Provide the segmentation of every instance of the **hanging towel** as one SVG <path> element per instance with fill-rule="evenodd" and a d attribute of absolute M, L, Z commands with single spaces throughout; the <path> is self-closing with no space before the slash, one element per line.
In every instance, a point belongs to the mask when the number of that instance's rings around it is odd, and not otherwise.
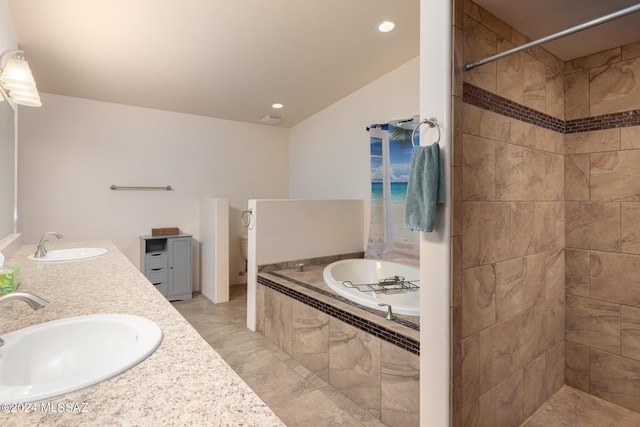
<path fill-rule="evenodd" d="M 440 147 L 437 142 L 429 146 L 417 146 L 412 151 L 404 214 L 404 224 L 406 228 L 432 233 L 436 215 L 436 205 L 445 202 L 444 176 L 440 156 Z"/>

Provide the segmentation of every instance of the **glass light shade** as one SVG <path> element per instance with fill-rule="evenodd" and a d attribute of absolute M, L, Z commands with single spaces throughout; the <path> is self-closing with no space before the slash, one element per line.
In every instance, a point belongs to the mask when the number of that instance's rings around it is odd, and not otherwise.
<path fill-rule="evenodd" d="M 7 87 L 10 85 L 31 86 L 35 86 L 35 82 L 33 76 L 26 60 L 14 56 L 8 60 L 0 77 L 0 81 Z"/>
<path fill-rule="evenodd" d="M 15 103 L 27 106 L 41 106 L 40 98 L 36 88 L 34 87 L 28 89 L 16 90 L 10 90 L 9 95 Z"/>

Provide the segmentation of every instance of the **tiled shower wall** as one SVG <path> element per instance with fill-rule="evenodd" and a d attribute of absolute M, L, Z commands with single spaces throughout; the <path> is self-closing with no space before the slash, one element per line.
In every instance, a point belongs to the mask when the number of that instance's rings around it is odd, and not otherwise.
<path fill-rule="evenodd" d="M 454 426 L 517 426 L 564 383 L 640 412 L 640 247 L 640 87 L 635 76 L 640 75 L 640 42 L 563 63 L 539 46 L 465 72 L 463 64 L 527 42 L 527 38 L 468 0 L 454 0 L 453 153 L 451 160 L 453 185 L 452 253 L 452 413 Z"/>
<path fill-rule="evenodd" d="M 566 382 L 572 386 L 636 411 L 640 411 L 640 125 L 606 129 L 606 119 L 604 129 L 566 135 L 565 180 L 566 246 Z M 565 68 L 566 94 L 566 120 L 625 112 L 617 116 L 629 119 L 640 106 L 640 42 L 568 62 Z"/>
<path fill-rule="evenodd" d="M 469 1 L 456 1 L 454 20 L 453 154 L 452 158 L 453 198 L 452 245 L 453 249 L 452 318 L 453 426 L 516 426 L 530 415 L 564 383 L 565 259 L 564 170 L 564 134 L 544 124 L 564 121 L 564 90 L 563 63 L 541 48 L 534 48 L 476 68 L 468 72 L 462 71 L 464 64 L 526 42 L 525 37 Z M 463 102 L 463 83 L 505 98 L 515 109 L 520 105 L 550 116 L 552 120 L 520 120 Z"/>

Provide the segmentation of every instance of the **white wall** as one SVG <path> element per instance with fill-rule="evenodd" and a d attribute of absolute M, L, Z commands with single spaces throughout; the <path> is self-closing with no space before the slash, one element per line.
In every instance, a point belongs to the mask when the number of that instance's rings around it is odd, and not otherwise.
<path fill-rule="evenodd" d="M 450 175 L 451 153 L 451 51 L 451 31 L 452 27 L 451 2 L 443 1 L 421 0 L 420 113 L 421 119 L 435 117 L 441 125 L 440 147 L 444 165 L 447 197 L 445 205 L 437 207 L 437 219 L 433 233 L 420 233 L 421 240 L 420 251 L 421 282 L 430 284 L 421 289 L 420 374 L 420 414 L 421 426 L 438 427 L 451 426 L 450 409 L 450 243 L 451 179 Z M 421 145 L 429 145 L 428 138 L 421 138 Z"/>
<path fill-rule="evenodd" d="M 419 57 L 414 59 L 325 109 L 290 129 L 289 144 L 289 197 L 294 198 L 364 198 L 369 204 L 371 187 L 370 182 L 370 150 L 369 133 L 364 129 L 369 125 L 375 123 L 385 123 L 394 119 L 409 118 L 419 113 Z"/>
<path fill-rule="evenodd" d="M 288 195 L 288 151 L 287 130 L 277 128 L 87 100 L 41 93 L 43 106 L 39 108 L 21 109 L 19 159 L 19 229 L 23 234 L 25 243 L 35 243 L 43 232 L 54 230 L 65 234 L 65 240 L 110 239 L 135 265 L 139 265 L 138 235 L 150 234 L 152 227 L 177 226 L 183 231 L 198 236 L 200 197 L 228 198 L 230 206 L 230 268 L 231 284 L 243 282 L 247 279 L 236 275 L 245 266 L 240 254 L 239 232 L 244 231 L 240 223 L 240 216 L 250 198 L 282 198 Z M 110 184 L 136 186 L 173 186 L 176 191 L 111 191 Z"/>
<path fill-rule="evenodd" d="M 0 53 L 8 49 L 15 49 L 18 45 L 15 30 L 9 8 L 8 0 L 0 0 Z"/>

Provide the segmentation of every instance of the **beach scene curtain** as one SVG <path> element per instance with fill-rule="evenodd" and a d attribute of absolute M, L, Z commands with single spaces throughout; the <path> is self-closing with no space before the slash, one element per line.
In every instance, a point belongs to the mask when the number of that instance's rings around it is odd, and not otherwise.
<path fill-rule="evenodd" d="M 419 265 L 419 232 L 404 228 L 404 210 L 412 149 L 411 136 L 412 131 L 419 120 L 417 116 L 410 120 L 395 120 L 383 125 L 371 125 L 370 130 L 371 178 L 371 221 L 369 229 L 369 237 L 367 250 L 365 254 L 365 258 L 381 259 Z M 419 146 L 419 135 L 416 131 L 414 143 Z"/>

